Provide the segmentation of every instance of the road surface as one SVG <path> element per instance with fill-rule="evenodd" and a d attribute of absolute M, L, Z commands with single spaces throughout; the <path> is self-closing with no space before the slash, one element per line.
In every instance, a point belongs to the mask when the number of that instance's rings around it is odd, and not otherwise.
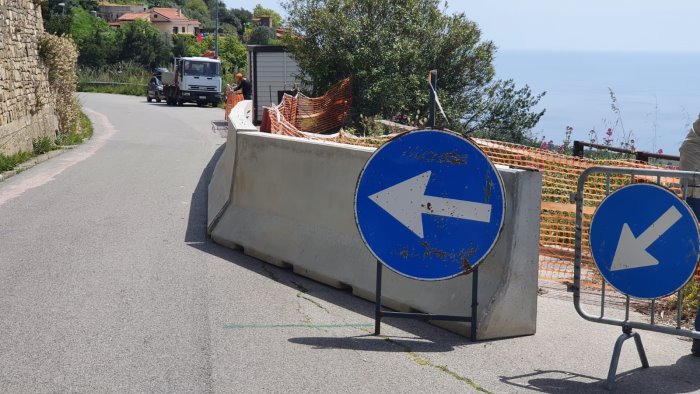
<path fill-rule="evenodd" d="M 210 121 L 224 117 L 221 109 L 146 104 L 144 97 L 81 93 L 80 98 L 96 129 L 91 141 L 0 183 L 0 392 L 206 392 L 363 393 L 398 392 L 604 392 L 603 383 L 619 328 L 588 323 L 575 314 L 569 293 L 552 293 L 539 298 L 538 333 L 533 336 L 474 344 L 454 334 L 420 322 L 387 320 L 381 330 L 386 337 L 373 338 L 373 304 L 346 293 L 320 284 L 214 244 L 206 236 L 206 190 L 212 168 L 225 140 L 211 129 Z M 688 355 L 690 342 L 676 337 L 644 332 L 642 336 L 652 368 L 642 371 L 632 344 L 625 345 L 620 363 L 619 392 L 690 392 L 700 390 L 700 361 Z"/>

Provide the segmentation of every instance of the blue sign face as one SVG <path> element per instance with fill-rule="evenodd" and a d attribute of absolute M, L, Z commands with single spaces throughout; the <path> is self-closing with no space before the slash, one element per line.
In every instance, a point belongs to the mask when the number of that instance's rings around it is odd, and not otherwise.
<path fill-rule="evenodd" d="M 693 276 L 698 260 L 698 248 L 700 243 L 697 220 L 688 206 L 672 192 L 656 184 L 633 184 L 622 188 L 607 196 L 597 209 L 591 221 L 590 234 L 590 245 L 593 258 L 603 277 L 616 289 L 622 293 L 636 298 L 651 299 L 666 296 L 679 290 Z"/>
<path fill-rule="evenodd" d="M 446 279 L 471 271 L 488 255 L 500 234 L 505 212 L 505 202 L 502 181 L 494 166 L 482 152 L 467 139 L 455 133 L 431 130 L 422 130 L 402 134 L 384 144 L 371 156 L 360 175 L 355 196 L 355 216 L 359 231 L 369 249 L 379 261 L 399 274 L 421 280 L 437 280 Z"/>

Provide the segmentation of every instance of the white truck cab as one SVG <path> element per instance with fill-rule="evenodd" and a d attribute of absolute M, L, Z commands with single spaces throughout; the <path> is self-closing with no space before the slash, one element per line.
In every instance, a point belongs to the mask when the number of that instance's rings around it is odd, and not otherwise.
<path fill-rule="evenodd" d="M 215 59 L 204 57 L 183 57 L 174 59 L 174 73 L 163 74 L 163 82 L 165 86 L 166 94 L 169 104 L 176 104 L 181 105 L 185 102 L 193 102 L 199 105 L 203 105 L 211 103 L 214 107 L 218 105 L 222 98 L 221 88 L 222 84 L 221 77 L 221 64 L 219 59 Z"/>

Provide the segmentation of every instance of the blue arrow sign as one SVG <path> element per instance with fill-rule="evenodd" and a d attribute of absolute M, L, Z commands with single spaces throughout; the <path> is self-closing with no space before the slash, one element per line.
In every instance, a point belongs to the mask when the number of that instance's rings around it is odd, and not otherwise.
<path fill-rule="evenodd" d="M 505 211 L 505 201 L 502 181 L 499 174 L 486 155 L 466 138 L 451 132 L 431 130 L 421 130 L 402 134 L 381 146 L 368 160 L 360 175 L 355 196 L 355 216 L 359 231 L 369 250 L 387 267 L 402 275 L 421 280 L 438 280 L 447 279 L 473 270 L 490 252 L 501 232 Z"/>
<path fill-rule="evenodd" d="M 622 293 L 636 298 L 653 299 L 669 295 L 679 290 L 692 276 L 695 271 L 699 256 L 700 237 L 697 220 L 689 207 L 672 192 L 665 188 L 654 184 L 632 184 L 624 187 L 607 196 L 597 209 L 591 221 L 590 234 L 590 245 L 593 259 L 602 275 L 613 287 Z"/>

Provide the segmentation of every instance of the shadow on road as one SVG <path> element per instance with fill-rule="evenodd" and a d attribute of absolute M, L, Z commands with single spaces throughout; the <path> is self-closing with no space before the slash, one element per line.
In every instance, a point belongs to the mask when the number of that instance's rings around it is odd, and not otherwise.
<path fill-rule="evenodd" d="M 700 359 L 691 355 L 682 356 L 674 365 L 645 368 L 638 368 L 618 374 L 614 387 L 614 392 L 647 393 L 690 393 L 700 391 L 700 375 L 697 371 L 700 367 Z M 514 386 L 519 391 L 530 391 L 548 393 L 611 393 L 606 387 L 607 382 L 605 378 L 599 378 L 561 370 L 536 370 L 532 373 L 510 377 L 501 376 L 499 380 L 504 383 Z"/>
<path fill-rule="evenodd" d="M 209 184 L 215 167 L 224 150 L 226 145 L 222 144 L 214 153 L 202 173 L 192 196 L 185 238 L 185 243 L 204 242 L 209 242 L 207 234 L 208 189 Z"/>
<path fill-rule="evenodd" d="M 290 269 L 283 269 L 214 243 L 207 234 L 208 187 L 215 165 L 226 146 L 222 145 L 216 151 L 203 172 L 192 195 L 187 228 L 184 241 L 190 246 L 239 266 L 318 299 L 358 313 L 366 317 L 368 323 L 374 323 L 374 303 L 355 297 L 350 291 L 337 289 L 298 275 Z M 387 347 L 378 343 L 385 340 L 374 341 L 373 337 L 363 339 L 359 337 L 337 338 L 295 338 L 290 341 L 320 348 L 335 347 L 343 349 L 364 349 L 368 350 L 381 348 L 385 351 L 404 351 L 408 348 L 423 352 L 442 352 L 451 350 L 456 346 L 474 344 L 468 339 L 445 330 L 422 322 L 411 320 L 387 319 L 382 321 L 383 325 L 389 324 L 421 338 L 429 338 L 432 342 L 410 341 L 398 349 L 388 350 L 405 340 L 391 339 L 394 345 Z"/>
<path fill-rule="evenodd" d="M 446 352 L 454 350 L 454 347 L 446 343 L 408 339 L 398 339 L 394 337 L 387 341 L 384 337 L 379 337 L 368 335 L 348 337 L 301 337 L 288 339 L 290 343 L 300 344 L 310 346 L 314 349 L 343 349 L 361 351 L 390 352 Z"/>

